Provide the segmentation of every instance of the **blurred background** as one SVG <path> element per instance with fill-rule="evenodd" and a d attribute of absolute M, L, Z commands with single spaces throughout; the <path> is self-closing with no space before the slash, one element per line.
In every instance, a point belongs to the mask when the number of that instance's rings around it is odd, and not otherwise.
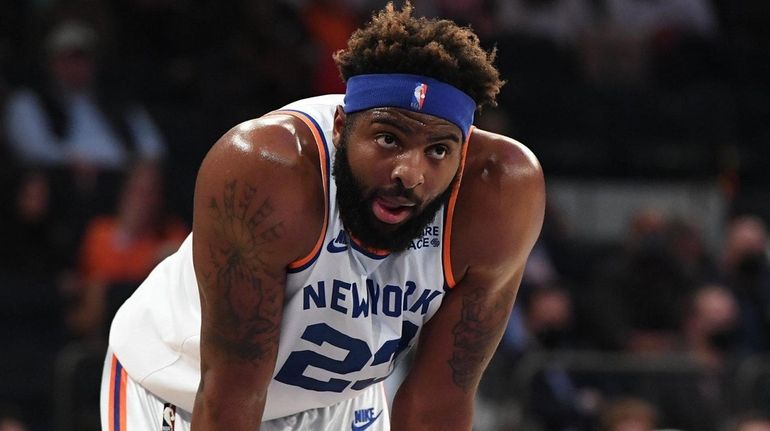
<path fill-rule="evenodd" d="M 545 226 L 530 259 L 509 327 L 479 391 L 476 430 L 650 430 L 654 429 L 770 431 L 770 278 L 767 231 L 770 209 L 770 4 L 767 0 L 413 0 L 419 15 L 447 17 L 472 26 L 487 48 L 498 48 L 497 63 L 506 81 L 498 105 L 477 115 L 477 126 L 517 138 L 534 150 L 544 167 L 549 196 Z M 0 431 L 98 430 L 98 389 L 108 326 L 112 314 L 158 261 L 176 248 L 190 229 L 193 187 L 198 165 L 213 142 L 232 126 L 302 97 L 345 91 L 330 56 L 384 1 L 369 0 L 0 0 L 0 335 Z"/>

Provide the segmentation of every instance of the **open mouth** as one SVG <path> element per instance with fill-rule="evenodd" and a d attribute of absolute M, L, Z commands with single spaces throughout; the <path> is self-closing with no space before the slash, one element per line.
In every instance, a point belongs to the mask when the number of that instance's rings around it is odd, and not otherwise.
<path fill-rule="evenodd" d="M 406 220 L 414 210 L 415 204 L 403 202 L 388 198 L 382 197 L 377 197 L 373 199 L 372 208 L 375 217 L 384 223 L 391 224 L 397 224 Z"/>

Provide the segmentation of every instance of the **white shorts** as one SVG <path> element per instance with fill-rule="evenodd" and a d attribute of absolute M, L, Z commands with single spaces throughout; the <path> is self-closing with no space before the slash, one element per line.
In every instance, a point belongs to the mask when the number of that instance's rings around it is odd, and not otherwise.
<path fill-rule="evenodd" d="M 110 350 L 107 354 L 103 372 L 100 402 L 102 431 L 189 431 L 192 414 L 158 398 L 133 380 Z M 301 412 L 293 415 L 263 422 L 260 427 L 260 431 L 330 431 L 345 430 L 390 431 L 389 413 L 383 383 L 370 386 L 358 396 L 334 405 Z"/>

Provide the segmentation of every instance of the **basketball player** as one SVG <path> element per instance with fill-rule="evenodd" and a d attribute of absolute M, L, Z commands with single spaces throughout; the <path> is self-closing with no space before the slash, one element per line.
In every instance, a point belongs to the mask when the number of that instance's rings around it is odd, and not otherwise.
<path fill-rule="evenodd" d="M 176 253 L 160 264 L 119 311 L 112 325 L 102 393 L 103 428 L 116 431 L 161 430 L 470 430 L 477 384 L 499 341 L 513 305 L 524 264 L 541 228 L 544 208 L 544 184 L 539 164 L 529 150 L 514 140 L 472 127 L 475 109 L 493 103 L 502 83 L 492 64 L 494 53 L 483 51 L 475 34 L 448 21 L 414 18 L 409 4 L 399 10 L 389 5 L 350 38 L 348 48 L 334 55 L 347 86 L 346 95 L 330 95 L 302 100 L 232 129 L 214 145 L 200 167 L 195 194 L 193 232 Z M 416 345 L 415 361 L 394 399 L 392 415 L 388 413 L 382 383 L 406 351 Z"/>

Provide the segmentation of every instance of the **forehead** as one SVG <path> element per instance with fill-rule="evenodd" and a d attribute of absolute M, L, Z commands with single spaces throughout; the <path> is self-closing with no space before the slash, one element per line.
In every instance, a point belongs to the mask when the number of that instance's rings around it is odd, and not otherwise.
<path fill-rule="evenodd" d="M 452 122 L 439 117 L 428 114 L 420 113 L 400 108 L 390 107 L 382 107 L 371 109 L 357 113 L 355 121 L 356 126 L 364 126 L 376 124 L 388 124 L 400 129 L 404 132 L 439 132 L 443 134 L 451 134 L 456 135 L 458 142 L 462 134 L 460 128 Z"/>

